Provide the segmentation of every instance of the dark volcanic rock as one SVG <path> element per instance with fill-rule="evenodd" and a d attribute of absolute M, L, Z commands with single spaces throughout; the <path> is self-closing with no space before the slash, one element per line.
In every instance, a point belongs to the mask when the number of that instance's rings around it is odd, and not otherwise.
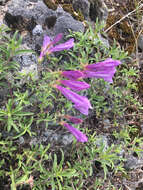
<path fill-rule="evenodd" d="M 84 26 L 81 22 L 74 19 L 73 18 L 69 13 L 65 12 L 62 8 L 58 7 L 59 8 L 55 11 L 53 10 L 48 8 L 41 0 L 34 1 L 28 0 L 11 0 L 8 4 L 8 8 L 6 13 L 4 19 L 7 25 L 11 28 L 15 30 L 19 30 L 21 32 L 26 31 L 28 35 L 24 35 L 23 40 L 26 45 L 32 49 L 37 51 L 38 52 L 42 45 L 43 37 L 44 35 L 48 35 L 52 38 L 57 34 L 62 32 L 64 36 L 64 37 L 69 34 L 69 29 L 73 31 L 79 31 L 83 32 L 84 30 Z"/>
<path fill-rule="evenodd" d="M 19 29 L 20 31 L 23 29 L 27 30 L 29 25 L 30 27 L 31 25 L 31 31 L 36 25 L 37 24 L 44 24 L 46 18 L 51 15 L 55 12 L 47 8 L 45 4 L 41 1 L 37 1 L 36 3 L 26 0 L 11 0 L 11 1 L 8 5 L 8 9 L 6 14 L 5 16 L 5 20 L 8 25 L 16 29 Z"/>
<path fill-rule="evenodd" d="M 79 12 L 80 11 L 83 15 L 86 20 L 88 20 L 89 16 L 90 4 L 88 0 L 73 0 L 72 5 L 73 5 L 73 9 L 77 12 Z"/>
<path fill-rule="evenodd" d="M 76 31 L 84 32 L 84 25 L 79 21 L 77 21 L 74 19 L 73 18 L 69 13 L 65 13 L 65 11 L 61 8 L 63 7 L 59 7 L 56 12 L 57 12 L 57 21 L 54 27 L 55 34 L 62 33 L 64 33 L 66 37 L 67 34 L 68 36 L 69 30 L 74 31 L 75 31 L 78 32 Z"/>
<path fill-rule="evenodd" d="M 96 21 L 97 17 L 100 21 L 102 21 L 106 22 L 106 20 L 108 16 L 108 10 L 103 0 L 90 0 L 90 7 L 89 16 L 92 21 Z"/>

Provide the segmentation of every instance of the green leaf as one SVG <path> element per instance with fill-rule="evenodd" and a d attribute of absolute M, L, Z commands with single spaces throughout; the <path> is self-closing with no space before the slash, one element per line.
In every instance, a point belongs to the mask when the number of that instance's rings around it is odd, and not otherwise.
<path fill-rule="evenodd" d="M 28 50 L 17 50 L 15 53 L 15 55 L 17 55 L 25 53 L 34 53 L 35 55 L 35 51 L 28 49 L 30 50 L 26 49 Z"/>

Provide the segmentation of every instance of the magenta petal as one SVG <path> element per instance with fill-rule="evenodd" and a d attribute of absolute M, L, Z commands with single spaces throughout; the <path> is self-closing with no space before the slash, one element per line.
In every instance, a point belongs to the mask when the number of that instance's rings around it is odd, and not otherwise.
<path fill-rule="evenodd" d="M 65 50 L 67 50 L 73 47 L 74 45 L 74 40 L 72 37 L 71 39 L 64 43 L 57 45 L 54 47 L 50 48 L 49 52 L 50 51 L 51 52 L 55 52 Z"/>
<path fill-rule="evenodd" d="M 82 105 L 80 104 L 81 105 L 75 104 L 74 107 L 75 109 L 79 110 L 82 114 L 87 115 L 88 115 L 88 107 L 86 107 L 83 103 Z"/>
<path fill-rule="evenodd" d="M 72 90 L 79 91 L 89 88 L 90 86 L 88 83 L 80 81 L 72 80 L 60 80 L 60 83 L 72 89 Z"/>
<path fill-rule="evenodd" d="M 66 123 L 62 124 L 74 135 L 77 140 L 77 141 L 82 142 L 87 142 L 88 140 L 88 139 L 85 134 L 84 134 L 80 131 L 72 126 Z"/>
<path fill-rule="evenodd" d="M 70 90 L 58 85 L 56 85 L 56 88 L 61 91 L 64 96 L 71 101 L 76 104 L 81 105 L 79 104 L 84 104 L 85 103 L 88 107 L 92 107 L 91 106 L 88 99 L 84 96 L 82 96 Z"/>
<path fill-rule="evenodd" d="M 45 51 L 47 47 L 51 42 L 51 41 L 50 37 L 46 36 L 44 36 L 43 45 L 42 47 Z"/>
<path fill-rule="evenodd" d="M 102 62 L 100 62 L 93 64 L 88 65 L 85 67 L 87 71 L 88 70 L 92 71 L 96 71 L 107 70 L 105 69 L 110 68 L 118 66 L 118 65 L 122 63 L 118 60 L 113 60 L 110 58 Z"/>
<path fill-rule="evenodd" d="M 62 39 L 63 35 L 64 34 L 60 33 L 53 39 L 52 44 L 54 44 L 58 42 Z"/>
<path fill-rule="evenodd" d="M 45 55 L 46 55 L 47 49 L 51 42 L 50 38 L 48 36 L 44 36 L 43 44 L 42 47 L 40 55 L 38 60 L 39 60 L 40 63 Z"/>
<path fill-rule="evenodd" d="M 113 81 L 112 78 L 114 75 L 116 71 L 116 69 L 114 68 L 111 69 L 106 71 L 100 71 L 94 72 L 86 70 L 84 71 L 85 77 L 86 78 L 102 78 L 106 81 L 110 83 L 114 82 Z"/>
<path fill-rule="evenodd" d="M 67 99 L 71 101 L 75 104 L 74 107 L 80 111 L 82 113 L 86 115 L 89 114 L 87 113 L 89 108 L 92 108 L 90 103 L 88 99 L 84 96 L 82 96 L 70 90 L 58 85 L 56 85 L 56 88 L 61 91 L 61 92 Z M 87 110 L 86 111 L 86 112 L 83 113 L 83 109 Z"/>
<path fill-rule="evenodd" d="M 75 70 L 77 71 L 64 71 L 63 70 L 62 75 L 67 78 L 72 80 L 76 80 L 83 77 L 84 75 L 81 71 Z"/>
<path fill-rule="evenodd" d="M 40 55 L 38 59 L 39 62 L 42 62 L 44 55 L 45 55 L 44 52 L 41 51 Z"/>
<path fill-rule="evenodd" d="M 78 118 L 68 115 L 66 115 L 65 118 L 66 118 L 73 123 L 76 124 L 82 123 L 84 121 L 82 119 Z"/>

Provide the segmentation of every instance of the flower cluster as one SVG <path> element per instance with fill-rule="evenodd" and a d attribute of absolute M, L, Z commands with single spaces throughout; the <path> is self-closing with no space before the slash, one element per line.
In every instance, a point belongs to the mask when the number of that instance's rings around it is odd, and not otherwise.
<path fill-rule="evenodd" d="M 55 87 L 57 89 L 69 100 L 74 104 L 74 108 L 78 110 L 80 112 L 85 115 L 88 115 L 89 109 L 92 109 L 90 102 L 87 97 L 79 95 L 80 94 L 76 93 L 82 90 L 90 88 L 89 84 L 83 81 L 80 81 L 80 79 L 89 78 L 101 78 L 110 83 L 114 82 L 113 81 L 113 77 L 116 71 L 116 67 L 122 63 L 120 61 L 109 58 L 107 60 L 93 64 L 85 65 L 83 69 L 84 70 L 64 71 L 60 72 L 61 76 L 67 78 L 65 81 L 65 79 L 57 81 L 61 84 L 56 84 Z M 53 41 L 47 36 L 44 37 L 44 39 L 42 49 L 40 54 L 39 61 L 40 62 L 42 61 L 44 56 L 46 55 L 54 52 L 72 48 L 74 45 L 74 39 L 72 38 L 66 42 L 58 45 L 54 46 L 53 45 L 60 41 L 62 37 L 62 34 L 58 34 L 54 39 Z M 84 134 L 76 128 L 70 125 L 66 122 L 61 122 L 61 124 L 69 130 L 75 137 L 79 142 L 87 142 L 87 138 L 85 134 Z M 78 118 L 71 116 L 65 116 L 66 119 L 71 122 L 75 124 L 78 124 L 82 122 L 82 120 Z"/>

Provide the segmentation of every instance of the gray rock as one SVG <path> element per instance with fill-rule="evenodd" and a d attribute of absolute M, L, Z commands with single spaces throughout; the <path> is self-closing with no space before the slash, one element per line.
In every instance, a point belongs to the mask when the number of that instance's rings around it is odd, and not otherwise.
<path fill-rule="evenodd" d="M 54 11 L 51 10 L 47 8 L 45 4 L 41 1 L 37 1 L 37 3 L 33 3 L 27 0 L 11 0 L 11 1 L 8 6 L 8 9 L 5 16 L 5 20 L 7 24 L 11 27 L 21 30 L 27 30 L 27 29 L 32 31 L 36 25 L 37 24 L 44 24 L 46 18 L 54 14 Z"/>
<path fill-rule="evenodd" d="M 56 144 L 61 144 L 63 146 L 67 146 L 73 142 L 73 135 L 68 133 L 66 133 L 62 134 L 62 133 L 60 134 L 59 132 L 59 134 L 52 130 L 46 129 L 44 133 L 42 134 L 46 137 L 47 141 L 49 141 L 51 143 L 56 142 Z"/>
<path fill-rule="evenodd" d="M 0 4 L 0 27 L 3 23 L 4 25 L 4 19 L 5 13 L 7 9 L 6 6 L 3 6 L 3 2 L 5 1 L 1 1 Z"/>
<path fill-rule="evenodd" d="M 18 143 L 21 145 L 25 143 L 25 142 L 24 138 L 21 136 L 20 138 L 19 136 Z"/>
<path fill-rule="evenodd" d="M 26 81 L 31 79 L 32 76 L 33 80 L 37 80 L 38 78 L 38 73 L 37 62 L 37 58 L 35 54 L 29 53 L 31 54 L 26 54 L 18 55 L 13 58 L 13 60 L 19 63 L 20 65 L 20 69 L 18 73 L 19 73 L 19 74 L 22 78 L 19 82 L 19 84 L 24 84 Z M 26 77 L 30 74 L 31 77 Z"/>
<path fill-rule="evenodd" d="M 108 15 L 108 9 L 104 2 L 104 0 L 89 0 L 90 4 L 90 9 L 89 16 L 91 20 L 92 21 L 96 21 L 97 17 L 100 21 L 106 22 Z"/>
<path fill-rule="evenodd" d="M 137 156 L 137 158 L 131 155 L 127 156 L 126 155 L 126 159 L 127 159 L 125 163 L 124 164 L 124 168 L 127 170 L 131 170 L 139 168 L 142 166 L 143 166 L 143 159 L 139 159 Z"/>
<path fill-rule="evenodd" d="M 126 162 L 125 161 L 124 168 L 127 170 L 131 170 L 136 168 L 138 164 L 138 159 L 137 159 L 133 157 L 129 157 Z"/>
<path fill-rule="evenodd" d="M 48 130 L 48 129 L 44 132 L 44 136 L 47 138 L 51 138 L 49 137 L 53 134 L 53 130 Z"/>
<path fill-rule="evenodd" d="M 15 30 L 19 30 L 20 32 L 24 32 L 23 31 L 27 34 L 23 36 L 23 44 L 24 42 L 27 46 L 28 47 L 34 50 L 39 53 L 39 52 L 41 48 L 43 39 L 43 35 L 49 33 L 49 31 L 47 28 L 45 21 L 48 17 L 54 14 L 55 15 L 57 14 L 52 10 L 48 9 L 46 5 L 40 0 L 39 0 L 34 3 L 30 1 L 26 0 L 11 0 L 9 4 L 4 18 L 5 22 L 9 27 L 14 29 Z M 52 30 L 51 33 L 53 33 Z M 44 26 L 44 30 L 43 28 Z"/>
<path fill-rule="evenodd" d="M 38 141 L 39 140 L 35 137 L 31 138 L 31 139 L 29 143 L 30 146 L 33 146 L 34 144 L 34 146 L 38 144 L 40 144 L 40 140 Z"/>
<path fill-rule="evenodd" d="M 110 120 L 109 119 L 105 119 L 103 122 L 104 126 L 105 129 L 109 129 L 111 126 Z"/>
<path fill-rule="evenodd" d="M 100 33 L 98 33 L 98 37 L 101 41 L 103 45 L 107 48 L 109 48 L 110 47 L 109 42 L 106 38 L 102 37 Z"/>
<path fill-rule="evenodd" d="M 52 145 L 54 143 L 52 142 L 59 144 L 59 140 L 61 136 L 55 132 L 56 133 L 53 133 L 49 139 L 49 141 Z"/>
<path fill-rule="evenodd" d="M 15 57 L 15 60 L 18 62 L 20 62 L 22 67 L 27 67 L 33 64 L 35 65 L 36 64 L 37 66 L 37 58 L 35 54 L 27 54 L 23 55 L 20 55 Z"/>
<path fill-rule="evenodd" d="M 45 129 L 44 131 L 40 132 L 41 133 L 36 136 L 30 137 L 27 138 L 29 139 L 25 140 L 25 142 L 29 142 L 30 146 L 38 144 L 42 144 L 46 146 L 46 144 L 47 146 L 50 142 L 51 148 L 55 148 L 56 144 L 57 145 L 61 147 L 63 147 L 63 150 L 66 151 L 68 149 L 70 149 L 71 144 L 73 141 L 73 135 L 69 133 L 65 133 L 64 131 L 58 131 L 57 133 L 57 130 Z"/>
<path fill-rule="evenodd" d="M 70 14 L 66 13 L 61 7 L 58 7 L 57 12 L 56 10 L 58 17 L 57 15 L 57 20 L 55 24 L 54 29 L 55 35 L 57 35 L 59 33 L 63 33 L 65 37 L 66 36 L 69 34 L 69 30 L 77 32 L 84 32 L 84 26 L 81 22 L 74 19 L 73 18 Z"/>
<path fill-rule="evenodd" d="M 90 20 L 95 22 L 97 18 L 101 21 L 102 21 L 106 22 L 108 15 L 108 9 L 104 2 L 104 0 L 73 0 L 72 3 L 73 7 L 76 12 L 81 12 L 84 17 L 84 19 L 90 21 Z"/>
<path fill-rule="evenodd" d="M 62 139 L 62 144 L 66 145 L 64 146 L 69 146 L 73 141 L 73 135 L 71 134 L 65 134 Z"/>
<path fill-rule="evenodd" d="M 8 0 L 0 0 L 0 5 L 4 6 L 5 4 Z"/>
<path fill-rule="evenodd" d="M 73 0 L 72 5 L 73 5 L 73 9 L 77 12 L 81 12 L 83 15 L 85 20 L 88 20 L 89 16 L 90 6 L 90 4 L 88 0 Z"/>
<path fill-rule="evenodd" d="M 97 147 L 104 146 L 103 152 L 104 150 L 105 152 L 108 148 L 109 147 L 108 142 L 108 138 L 106 136 L 102 135 L 101 135 L 97 137 L 96 140 L 95 145 L 96 143 Z"/>
<path fill-rule="evenodd" d="M 36 25 L 34 29 L 33 28 L 32 33 L 35 37 L 35 35 L 42 35 L 43 34 L 43 30 L 41 25 Z"/>
<path fill-rule="evenodd" d="M 122 159 L 123 157 L 124 159 L 125 151 L 123 148 L 122 150 L 120 150 L 119 154 L 118 152 L 118 157 Z"/>
<path fill-rule="evenodd" d="M 73 31 L 79 31 L 83 32 L 84 30 L 84 26 L 80 21 L 76 21 L 69 13 L 65 12 L 62 8 L 58 7 L 59 8 L 55 11 L 51 9 L 50 9 L 44 4 L 42 0 L 33 1 L 25 0 L 12 0 L 8 3 L 8 7 L 4 18 L 5 22 L 9 27 L 19 31 L 22 32 L 24 31 L 23 39 L 23 43 L 25 43 L 29 48 L 35 50 L 39 55 L 43 41 L 43 36 L 46 35 L 50 36 L 52 40 L 55 35 L 62 32 L 64 37 L 62 42 L 63 42 L 65 38 L 69 33 L 69 29 Z"/>
<path fill-rule="evenodd" d="M 17 29 L 21 31 L 26 31 L 29 33 L 28 34 L 24 36 L 23 42 L 27 44 L 27 46 L 34 50 L 38 53 L 40 53 L 41 45 L 42 47 L 43 36 L 46 35 L 50 36 L 52 38 L 59 33 L 63 33 L 65 40 L 65 37 L 69 34 L 69 30 L 78 32 L 76 31 L 84 32 L 85 27 L 84 27 L 83 23 L 74 19 L 69 13 L 65 12 L 61 6 L 58 7 L 56 11 L 50 9 L 40 0 L 32 1 L 34 0 L 11 0 L 8 4 L 8 8 L 5 15 L 5 21 L 9 27 L 10 27 L 16 30 Z M 91 21 L 95 21 L 97 17 L 100 17 L 100 20 L 106 20 L 107 14 L 108 16 L 108 11 L 105 6 L 103 1 L 93 1 L 83 0 L 85 1 L 78 0 L 74 0 L 73 2 L 73 6 L 75 10 L 79 10 L 83 12 L 84 17 L 90 17 Z M 107 41 L 103 38 L 102 40 L 106 47 L 109 45 Z"/>
<path fill-rule="evenodd" d="M 23 67 L 19 72 L 19 74 L 20 74 L 22 78 L 19 83 L 22 84 L 26 83 L 27 81 L 31 80 L 32 77 L 32 80 L 38 80 L 39 77 L 38 74 L 37 64 L 31 64 L 31 65 L 27 67 Z M 28 76 L 29 75 L 31 76 Z"/>

